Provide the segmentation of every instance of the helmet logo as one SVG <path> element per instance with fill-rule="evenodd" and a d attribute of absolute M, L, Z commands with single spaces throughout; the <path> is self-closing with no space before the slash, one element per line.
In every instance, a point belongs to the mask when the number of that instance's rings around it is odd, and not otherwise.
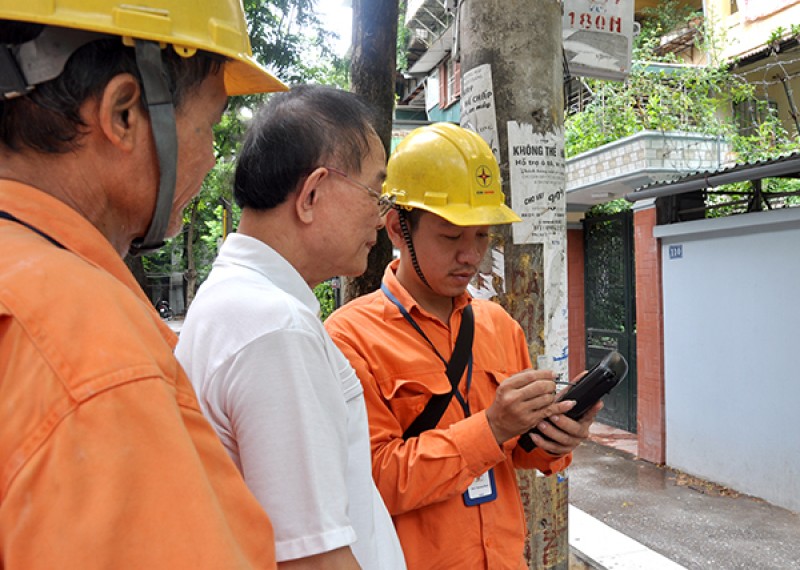
<path fill-rule="evenodd" d="M 490 169 L 484 165 L 482 165 L 477 168 L 475 175 L 479 186 L 483 188 L 487 188 L 491 185 L 492 181 L 492 175 Z"/>

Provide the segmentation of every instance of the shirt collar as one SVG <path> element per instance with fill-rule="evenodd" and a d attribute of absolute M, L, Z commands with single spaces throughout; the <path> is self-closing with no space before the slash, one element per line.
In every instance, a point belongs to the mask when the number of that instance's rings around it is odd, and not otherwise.
<path fill-rule="evenodd" d="M 220 250 L 220 254 L 214 265 L 228 263 L 242 266 L 258 272 L 280 289 L 297 299 L 315 313 L 319 315 L 320 305 L 314 293 L 297 270 L 290 263 L 271 247 L 262 241 L 247 235 L 233 233 L 228 235 Z"/>
<path fill-rule="evenodd" d="M 123 283 L 145 302 L 150 303 L 121 257 L 102 233 L 83 216 L 63 202 L 47 193 L 28 185 L 8 180 L 0 180 L 0 210 L 4 210 L 48 235 L 62 245 L 69 251 L 95 266 L 102 268 Z"/>

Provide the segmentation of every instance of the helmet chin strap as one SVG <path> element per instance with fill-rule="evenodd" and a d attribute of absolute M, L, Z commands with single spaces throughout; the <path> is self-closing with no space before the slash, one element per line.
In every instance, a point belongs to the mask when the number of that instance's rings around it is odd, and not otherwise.
<path fill-rule="evenodd" d="M 155 208 L 145 236 L 134 239 L 129 252 L 138 255 L 155 250 L 163 246 L 172 208 L 177 172 L 177 135 L 174 106 L 161 56 L 161 50 L 157 42 L 135 40 L 135 55 L 142 82 L 144 97 L 148 109 L 159 166 L 159 185 Z M 0 46 L 0 101 L 24 95 L 32 90 L 39 84 L 57 77 L 61 73 L 68 58 L 79 48 L 89 42 L 113 36 L 91 32 L 53 27 L 45 27 L 41 34 L 33 40 L 16 47 Z"/>
<path fill-rule="evenodd" d="M 145 101 L 147 105 L 150 118 L 152 132 L 157 154 L 160 178 L 155 208 L 145 236 L 134 239 L 130 247 L 130 254 L 139 255 L 156 250 L 163 246 L 173 204 L 177 172 L 177 136 L 175 110 L 161 56 L 161 50 L 157 42 L 136 40 L 135 45 L 136 60 L 142 80 Z"/>
<path fill-rule="evenodd" d="M 416 273 L 424 284 L 430 289 L 433 290 L 422 272 L 418 262 L 407 219 L 408 211 L 403 208 L 398 208 L 400 228 L 405 242 L 411 258 L 412 264 Z"/>

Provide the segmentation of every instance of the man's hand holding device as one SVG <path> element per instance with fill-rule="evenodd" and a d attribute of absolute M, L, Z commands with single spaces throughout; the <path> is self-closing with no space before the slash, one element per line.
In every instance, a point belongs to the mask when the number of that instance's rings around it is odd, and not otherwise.
<path fill-rule="evenodd" d="M 600 399 L 620 383 L 627 374 L 628 366 L 624 358 L 617 351 L 611 351 L 594 367 L 557 396 L 556 401 L 574 400 L 576 404 L 568 411 L 560 415 L 555 415 L 538 423 L 536 427 L 521 436 L 518 444 L 527 451 L 532 451 L 537 445 L 549 453 L 556 455 L 562 455 L 569 452 L 588 436 L 589 427 L 602 406 Z"/>
<path fill-rule="evenodd" d="M 494 401 L 486 410 L 486 419 L 499 445 L 528 431 L 532 425 L 536 425 L 547 418 L 565 413 L 572 407 L 573 402 L 555 402 L 556 383 L 553 371 L 528 369 L 507 378 L 501 382 L 497 389 Z"/>

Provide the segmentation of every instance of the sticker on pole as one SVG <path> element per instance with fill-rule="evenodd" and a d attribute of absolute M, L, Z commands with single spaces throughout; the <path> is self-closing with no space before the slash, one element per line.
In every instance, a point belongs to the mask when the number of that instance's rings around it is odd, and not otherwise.
<path fill-rule="evenodd" d="M 497 134 L 496 112 L 492 81 L 491 67 L 487 64 L 483 64 L 468 71 L 463 75 L 463 85 L 461 97 L 461 109 L 460 126 L 473 131 L 480 135 L 489 145 L 496 159 L 500 164 L 499 151 L 499 144 Z"/>

